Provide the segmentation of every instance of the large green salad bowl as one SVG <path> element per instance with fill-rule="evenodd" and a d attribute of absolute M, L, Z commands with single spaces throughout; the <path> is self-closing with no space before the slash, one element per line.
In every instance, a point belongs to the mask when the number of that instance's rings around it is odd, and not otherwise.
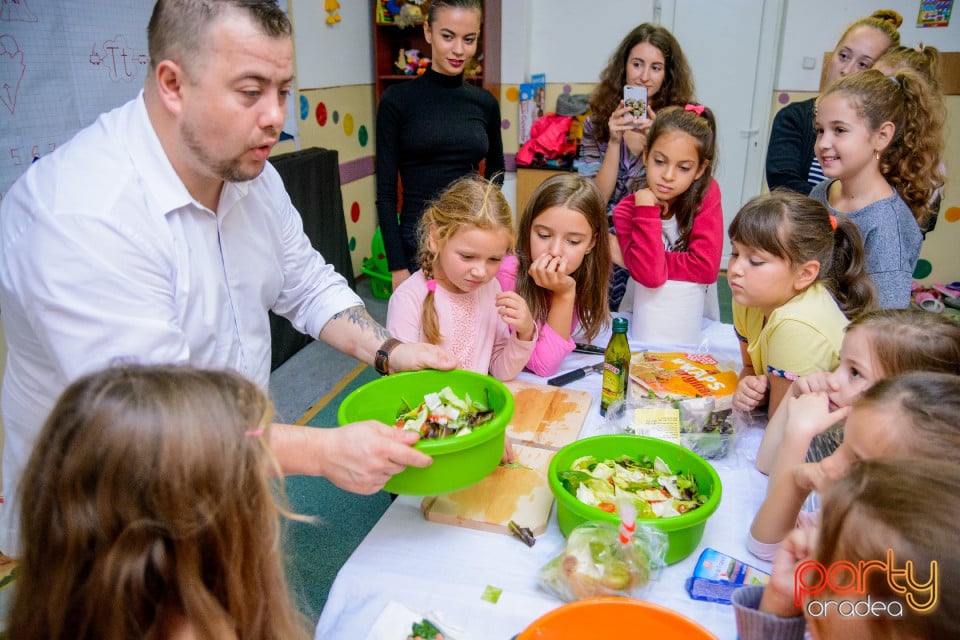
<path fill-rule="evenodd" d="M 371 419 L 394 426 L 400 409 L 406 403 L 413 406 L 421 402 L 426 394 L 439 392 L 446 386 L 462 399 L 468 392 L 471 398 L 488 404 L 493 413 L 493 419 L 477 427 L 470 434 L 437 440 L 421 439 L 414 447 L 433 458 L 433 463 L 425 468 L 409 467 L 392 477 L 385 485 L 384 490 L 397 494 L 428 496 L 458 491 L 482 480 L 496 468 L 503 456 L 505 431 L 514 411 L 514 399 L 509 389 L 501 382 L 492 377 L 465 370 L 440 371 L 424 370 L 389 375 L 366 384 L 350 393 L 338 408 L 338 420 L 341 425 Z"/>
<path fill-rule="evenodd" d="M 673 473 L 694 475 L 700 492 L 707 497 L 704 504 L 678 516 L 663 518 L 637 518 L 636 523 L 654 525 L 668 536 L 668 547 L 664 562 L 672 564 L 684 559 L 696 549 L 702 538 L 707 520 L 719 506 L 722 493 L 721 481 L 714 467 L 701 457 L 681 445 L 655 438 L 628 434 L 594 436 L 576 441 L 560 449 L 551 460 L 548 471 L 549 485 L 556 498 L 558 523 L 565 537 L 578 525 L 587 521 L 603 521 L 619 524 L 619 516 L 582 502 L 561 482 L 560 473 L 569 470 L 575 461 L 585 456 L 593 456 L 599 460 L 614 459 L 625 454 L 635 458 L 647 456 L 651 461 L 658 457 L 664 461 Z"/>

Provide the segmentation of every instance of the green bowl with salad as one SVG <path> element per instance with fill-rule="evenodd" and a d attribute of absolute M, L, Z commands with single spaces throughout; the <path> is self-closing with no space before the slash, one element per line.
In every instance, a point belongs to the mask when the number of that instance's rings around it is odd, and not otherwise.
<path fill-rule="evenodd" d="M 426 496 L 444 494 L 465 488 L 483 479 L 495 469 L 503 456 L 505 431 L 514 411 L 514 400 L 509 388 L 493 377 L 465 370 L 440 371 L 422 370 L 385 376 L 364 385 L 350 393 L 338 408 L 338 420 L 341 425 L 364 420 L 377 420 L 389 425 L 419 431 L 421 438 L 414 447 L 433 458 L 433 463 L 425 468 L 410 467 L 392 477 L 385 485 L 384 490 L 397 494 Z"/>
<path fill-rule="evenodd" d="M 548 473 L 549 485 L 557 501 L 557 518 L 564 537 L 578 525 L 587 521 L 605 521 L 619 524 L 618 505 L 629 499 L 637 508 L 637 523 L 651 524 L 667 534 L 669 544 L 665 559 L 666 564 L 678 563 L 692 553 L 701 541 L 707 520 L 720 504 L 722 489 L 720 478 L 711 464 L 683 446 L 656 438 L 626 434 L 596 436 L 574 442 L 560 449 L 551 460 Z"/>

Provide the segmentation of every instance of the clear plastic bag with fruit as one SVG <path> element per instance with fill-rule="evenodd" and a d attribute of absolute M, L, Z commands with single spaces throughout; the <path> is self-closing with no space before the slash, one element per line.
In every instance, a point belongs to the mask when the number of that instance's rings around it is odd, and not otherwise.
<path fill-rule="evenodd" d="M 635 525 L 635 508 L 632 516 L 624 512 L 620 526 L 606 522 L 586 522 L 574 528 L 568 537 L 564 551 L 541 569 L 540 582 L 542 587 L 565 601 L 604 596 L 640 597 L 651 583 L 657 580 L 664 565 L 664 558 L 667 548 L 667 537 L 661 530 L 648 525 Z M 629 511 L 632 506 L 623 505 L 621 509 Z"/>

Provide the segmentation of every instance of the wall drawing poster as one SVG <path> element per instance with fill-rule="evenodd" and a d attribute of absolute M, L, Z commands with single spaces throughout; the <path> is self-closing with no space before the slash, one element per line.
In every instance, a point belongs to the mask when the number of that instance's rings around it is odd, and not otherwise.
<path fill-rule="evenodd" d="M 30 164 L 66 142 L 80 129 L 94 122 L 100 114 L 120 106 L 137 95 L 143 86 L 149 66 L 146 31 L 153 3 L 145 0 L 0 0 L 0 199 Z M 296 117 L 293 112 L 294 100 L 289 100 L 285 137 L 297 137 Z"/>

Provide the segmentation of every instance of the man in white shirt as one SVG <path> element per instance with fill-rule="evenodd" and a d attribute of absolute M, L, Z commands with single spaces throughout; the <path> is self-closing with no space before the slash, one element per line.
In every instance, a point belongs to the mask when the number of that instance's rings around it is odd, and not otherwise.
<path fill-rule="evenodd" d="M 151 65 L 143 92 L 136 99 L 104 115 L 52 154 L 35 163 L 5 196 L 0 207 L 0 306 L 9 352 L 1 400 L 7 434 L 3 456 L 4 494 L 0 550 L 16 554 L 18 529 L 17 484 L 41 426 L 61 390 L 79 376 L 118 361 L 190 363 L 197 366 L 234 369 L 267 387 L 270 363 L 269 309 L 288 318 L 296 328 L 381 369 L 453 368 L 456 358 L 432 345 L 397 344 L 366 312 L 357 296 L 311 246 L 279 176 L 266 160 L 280 133 L 292 82 L 293 48 L 289 21 L 272 0 L 158 0 L 148 28 Z M 364 422 L 340 430 L 283 426 L 273 430 L 272 445 L 286 473 L 323 475 L 345 490 L 372 494 L 406 465 L 427 466 L 431 459 L 410 447 L 416 438 L 378 423 Z"/>

